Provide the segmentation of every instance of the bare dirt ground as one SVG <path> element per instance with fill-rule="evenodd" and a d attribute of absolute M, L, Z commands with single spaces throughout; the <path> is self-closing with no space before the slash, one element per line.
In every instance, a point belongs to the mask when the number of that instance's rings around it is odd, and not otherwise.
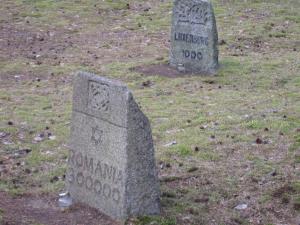
<path fill-rule="evenodd" d="M 129 219 L 128 224 L 151 224 L 172 225 L 177 224 L 210 225 L 296 225 L 300 224 L 300 122 L 299 37 L 299 1 L 233 1 L 213 0 L 219 29 L 221 68 L 216 77 L 198 76 L 185 76 L 167 66 L 168 57 L 171 1 L 131 1 L 127 2 L 119 1 L 68 1 L 2 0 L 0 7 L 0 214 L 0 224 L 61 224 L 108 225 L 117 223 L 93 209 L 83 205 L 75 205 L 67 211 L 61 211 L 57 205 L 57 194 L 64 190 L 64 175 L 66 170 L 67 146 L 71 109 L 72 80 L 75 70 L 87 70 L 125 82 L 132 89 L 142 108 L 151 121 L 162 192 L 161 198 L 163 209 L 162 216 Z M 248 207 L 242 211 L 234 208 L 242 203 Z"/>
<path fill-rule="evenodd" d="M 69 209 L 64 211 L 58 207 L 57 199 L 55 196 L 45 195 L 39 195 L 35 196 L 31 195 L 25 195 L 21 197 L 20 196 L 12 197 L 6 193 L 0 192 L 0 206 L 4 215 L 2 219 L 1 224 L 6 225 L 17 225 L 22 224 L 26 225 L 39 224 L 60 225 L 83 224 L 96 224 L 119 225 L 120 223 L 115 222 L 108 217 L 100 213 L 96 210 L 79 204 L 75 204 Z"/>

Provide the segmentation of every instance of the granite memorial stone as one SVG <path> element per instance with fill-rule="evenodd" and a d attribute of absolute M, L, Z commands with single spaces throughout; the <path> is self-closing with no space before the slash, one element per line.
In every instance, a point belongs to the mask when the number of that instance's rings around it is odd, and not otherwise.
<path fill-rule="evenodd" d="M 215 74 L 218 67 L 218 50 L 217 45 L 218 41 L 218 37 L 215 18 L 212 5 L 208 0 L 175 0 L 173 10 L 171 36 L 170 65 L 183 72 L 202 73 Z"/>
<path fill-rule="evenodd" d="M 113 81 L 102 77 L 84 72 L 79 72 L 75 78 L 73 94 L 73 104 L 72 121 L 70 139 L 70 153 L 68 161 L 69 166 L 66 179 L 67 185 L 67 189 L 73 200 L 85 203 L 100 210 L 111 217 L 119 220 L 123 220 L 130 216 L 160 214 L 160 198 L 159 183 L 155 163 L 153 143 L 152 138 L 150 124 L 147 118 L 141 111 L 133 98 L 132 94 L 125 85 L 117 81 Z"/>

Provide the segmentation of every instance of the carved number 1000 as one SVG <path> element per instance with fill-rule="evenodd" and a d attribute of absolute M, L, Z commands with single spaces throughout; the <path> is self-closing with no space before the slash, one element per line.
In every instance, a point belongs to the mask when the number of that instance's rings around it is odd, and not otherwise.
<path fill-rule="evenodd" d="M 185 58 L 190 58 L 196 60 L 202 60 L 203 57 L 201 52 L 197 52 L 188 50 L 182 50 L 183 56 Z"/>

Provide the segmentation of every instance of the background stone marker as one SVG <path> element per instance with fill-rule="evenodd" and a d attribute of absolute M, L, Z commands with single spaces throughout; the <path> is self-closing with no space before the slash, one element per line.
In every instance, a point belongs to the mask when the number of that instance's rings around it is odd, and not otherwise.
<path fill-rule="evenodd" d="M 202 72 L 212 74 L 216 73 L 218 66 L 218 48 L 217 50 L 218 37 L 215 18 L 212 5 L 208 0 L 175 0 L 174 2 L 172 22 L 171 39 L 170 61 L 170 65 L 177 68 L 179 71 L 186 72 L 194 72 L 192 73 Z"/>
<path fill-rule="evenodd" d="M 74 84 L 73 97 L 73 110 L 70 143 L 70 154 L 68 162 L 69 166 L 67 177 L 67 188 L 72 198 L 76 201 L 84 202 L 91 206 L 99 209 L 106 214 L 116 219 L 122 220 L 130 216 L 157 214 L 160 213 L 160 198 L 159 183 L 155 166 L 154 151 L 152 138 L 150 124 L 147 118 L 140 110 L 133 98 L 131 93 L 124 84 L 88 73 L 80 72 L 76 77 Z"/>

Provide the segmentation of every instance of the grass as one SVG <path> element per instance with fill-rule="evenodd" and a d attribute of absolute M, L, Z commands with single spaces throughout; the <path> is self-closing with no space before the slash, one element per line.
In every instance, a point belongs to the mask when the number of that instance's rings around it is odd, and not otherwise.
<path fill-rule="evenodd" d="M 146 225 L 151 223 L 151 224 L 168 225 L 175 225 L 176 223 L 176 219 L 174 218 L 162 218 L 164 219 L 157 217 L 142 217 L 144 218 L 140 218 L 138 223 L 136 224 L 141 225 Z"/>
<path fill-rule="evenodd" d="M 284 1 L 229 1 L 213 0 L 220 40 L 224 40 L 225 44 L 219 46 L 221 67 L 216 77 L 190 76 L 173 79 L 157 76 L 144 76 L 132 70 L 133 67 L 168 62 L 172 1 L 148 0 L 112 1 L 78 0 L 56 1 L 19 0 L 15 1 L 3 0 L 0 9 L 0 25 L 11 24 L 10 30 L 0 32 L 0 38 L 4 39 L 4 32 L 10 36 L 11 46 L 3 45 L 3 50 L 0 54 L 0 132 L 9 133 L 5 138 L 0 138 L 0 157 L 10 156 L 19 149 L 29 148 L 31 152 L 13 161 L 22 165 L 9 170 L 9 174 L 1 175 L 0 189 L 15 194 L 35 192 L 55 193 L 63 189 L 63 176 L 65 172 L 71 111 L 72 80 L 75 70 L 85 70 L 123 81 L 129 86 L 142 109 L 151 122 L 156 152 L 157 162 L 163 161 L 171 165 L 159 170 L 160 176 L 165 178 L 161 182 L 162 193 L 168 193 L 162 196 L 163 212 L 162 216 L 137 218 L 133 224 L 207 224 L 214 219 L 216 224 L 251 224 L 252 216 L 245 217 L 232 209 L 240 202 L 249 202 L 249 210 L 260 214 L 263 224 L 275 224 L 279 219 L 276 210 L 282 212 L 280 220 L 292 221 L 299 209 L 299 176 L 300 132 L 300 94 L 299 27 L 299 2 L 295 0 Z M 289 183 L 294 191 L 275 199 L 272 194 Z M 36 136 L 48 132 L 56 136 L 56 140 L 33 141 Z M 33 52 L 40 55 L 38 60 L 27 56 Z M 44 37 L 43 42 L 34 39 L 38 34 Z M 143 82 L 151 82 L 151 87 L 143 87 Z M 273 204 L 275 211 L 268 210 L 268 204 Z M 34 171 L 29 176 L 25 172 L 26 168 Z M 174 140 L 177 144 L 165 147 Z M 4 145 L 3 140 L 12 142 Z M 263 143 L 257 142 L 258 137 Z M 8 125 L 9 120 L 14 125 Z"/>

